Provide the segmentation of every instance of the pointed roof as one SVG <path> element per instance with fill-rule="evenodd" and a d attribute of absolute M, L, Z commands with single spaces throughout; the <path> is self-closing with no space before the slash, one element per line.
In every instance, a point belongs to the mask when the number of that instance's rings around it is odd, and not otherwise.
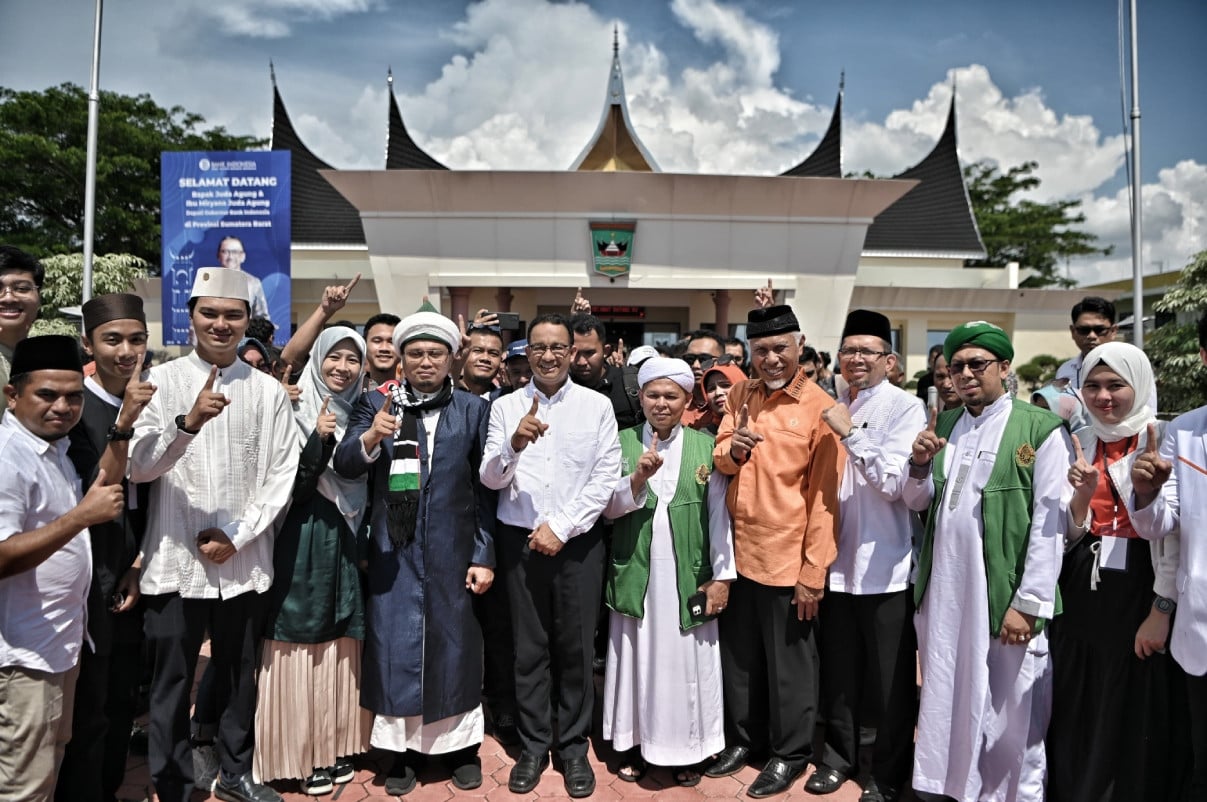
<path fill-rule="evenodd" d="M 783 176 L 808 177 L 823 177 L 842 178 L 842 147 L 841 143 L 842 125 L 842 109 L 845 79 L 840 79 L 840 86 L 831 120 L 825 133 L 812 153 L 796 166 L 782 173 Z"/>
<path fill-rule="evenodd" d="M 449 168 L 433 158 L 413 141 L 403 122 L 393 89 L 392 68 L 387 75 L 389 90 L 388 135 L 385 169 L 422 169 L 445 170 Z"/>
<path fill-rule="evenodd" d="M 293 126 L 273 75 L 273 94 L 274 100 L 271 150 L 288 150 L 291 154 L 291 238 L 294 243 L 329 244 L 362 244 L 366 242 L 359 212 L 317 171 L 324 169 L 332 169 L 330 165 L 318 158 L 301 140 Z"/>
<path fill-rule="evenodd" d="M 905 252 L 915 255 L 921 252 L 942 256 L 969 259 L 982 259 L 986 253 L 971 206 L 957 149 L 956 102 L 953 86 L 953 94 L 944 130 L 931 152 L 917 164 L 893 178 L 919 180 L 917 185 L 898 201 L 879 215 L 868 229 L 863 249 L 864 255 L 890 255 Z"/>
<path fill-rule="evenodd" d="M 613 55 L 607 94 L 600 121 L 595 132 L 586 146 L 571 166 L 570 170 L 607 172 L 619 171 L 660 172 L 658 166 L 638 137 L 629 117 L 619 57 L 618 29 L 614 25 Z"/>

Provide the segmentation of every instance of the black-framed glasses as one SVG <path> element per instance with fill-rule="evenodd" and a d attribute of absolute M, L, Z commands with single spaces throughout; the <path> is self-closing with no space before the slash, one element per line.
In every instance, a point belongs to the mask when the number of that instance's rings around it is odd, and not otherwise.
<path fill-rule="evenodd" d="M 689 364 L 698 363 L 702 369 L 706 370 L 714 366 L 722 366 L 734 364 L 736 358 L 730 354 L 725 354 L 720 357 L 716 357 L 710 354 L 700 353 L 690 353 L 682 355 L 681 359 Z"/>
<path fill-rule="evenodd" d="M 570 349 L 570 345 L 559 343 L 550 345 L 544 344 L 529 344 L 527 347 L 530 353 L 534 355 L 541 356 L 548 352 L 552 352 L 555 357 L 564 357 Z"/>
<path fill-rule="evenodd" d="M 1077 325 L 1073 328 L 1079 336 L 1088 336 L 1092 333 L 1100 337 L 1107 336 L 1114 328 L 1113 324 L 1109 326 L 1099 325 Z"/>
<path fill-rule="evenodd" d="M 1005 360 L 998 359 L 988 360 L 979 358 L 966 361 L 952 361 L 948 366 L 951 375 L 955 376 L 963 373 L 965 368 L 969 370 L 975 375 L 982 375 L 991 364 L 1001 363 Z"/>
<path fill-rule="evenodd" d="M 859 357 L 866 360 L 870 360 L 884 356 L 886 356 L 892 352 L 886 351 L 878 351 L 866 348 L 839 348 L 837 352 L 840 358 L 850 359 L 855 357 Z"/>

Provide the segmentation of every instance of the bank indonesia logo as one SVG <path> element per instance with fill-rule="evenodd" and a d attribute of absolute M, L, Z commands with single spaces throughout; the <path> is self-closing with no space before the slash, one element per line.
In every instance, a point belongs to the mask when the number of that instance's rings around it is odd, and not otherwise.
<path fill-rule="evenodd" d="M 202 158 L 198 164 L 200 171 L 206 171 L 210 170 L 211 166 L 211 161 L 207 158 Z"/>

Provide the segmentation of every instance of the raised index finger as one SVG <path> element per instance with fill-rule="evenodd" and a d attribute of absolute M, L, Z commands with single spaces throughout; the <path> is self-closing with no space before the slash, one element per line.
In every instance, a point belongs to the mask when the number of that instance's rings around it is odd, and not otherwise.
<path fill-rule="evenodd" d="M 1084 453 L 1079 438 L 1075 433 L 1071 437 L 1076 462 L 1085 462 Z"/>
<path fill-rule="evenodd" d="M 329 395 L 324 397 L 323 402 L 320 411 L 320 416 L 327 414 L 329 402 L 331 397 Z"/>
<path fill-rule="evenodd" d="M 219 369 L 217 365 L 212 365 L 206 386 L 206 388 L 212 390 L 213 392 L 217 392 L 217 384 Z"/>
<path fill-rule="evenodd" d="M 657 432 L 654 432 L 652 435 L 648 451 L 656 453 L 658 445 L 659 440 Z"/>
<path fill-rule="evenodd" d="M 1145 453 L 1156 455 L 1158 452 L 1158 434 L 1156 425 L 1150 422 L 1147 426 L 1147 440 L 1145 448 Z"/>
<path fill-rule="evenodd" d="M 538 411 L 539 407 L 539 401 L 538 397 L 534 393 L 531 407 L 528 413 L 529 416 L 535 417 Z"/>
<path fill-rule="evenodd" d="M 290 380 L 292 376 L 293 369 L 291 364 L 287 364 L 285 368 L 284 372 L 282 376 L 282 385 L 287 386 L 291 384 Z"/>
<path fill-rule="evenodd" d="M 926 429 L 925 430 L 933 433 L 936 429 L 938 413 L 937 408 L 931 408 Z"/>
<path fill-rule="evenodd" d="M 747 428 L 749 420 L 749 413 L 747 404 L 743 404 L 740 410 L 737 428 L 742 429 Z"/>
<path fill-rule="evenodd" d="M 350 293 L 353 288 L 358 284 L 362 277 L 362 272 L 357 272 L 350 282 L 344 288 L 346 292 Z"/>

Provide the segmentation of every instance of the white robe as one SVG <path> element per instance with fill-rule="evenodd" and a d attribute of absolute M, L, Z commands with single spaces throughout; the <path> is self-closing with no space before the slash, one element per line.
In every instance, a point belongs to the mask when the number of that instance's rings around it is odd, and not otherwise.
<path fill-rule="evenodd" d="M 961 800 L 1043 800 L 1046 778 L 1044 739 L 1050 714 L 1052 681 L 1046 632 L 1032 638 L 1027 645 L 1003 645 L 989 629 L 988 594 L 981 527 L 981 493 L 991 474 L 1010 409 L 1011 399 L 1005 395 L 977 417 L 963 413 L 938 459 L 944 460 L 946 485 L 935 528 L 931 572 L 916 621 L 922 685 L 912 787 Z M 1032 522 L 1023 577 L 1011 607 L 1041 618 L 1051 619 L 1062 557 L 1067 504 L 1073 493 L 1066 476 L 1071 459 L 1068 436 L 1060 429 L 1038 447 L 1034 466 Z M 920 509 L 934 492 L 930 477 L 909 482 L 903 494 L 911 508 Z M 965 463 L 970 464 L 962 489 L 957 479 Z"/>
<path fill-rule="evenodd" d="M 603 734 L 619 752 L 640 744 L 642 757 L 650 763 L 665 766 L 693 765 L 724 748 L 723 704 L 718 625 L 715 619 L 684 633 L 680 629 L 680 604 L 667 506 L 676 492 L 682 447 L 682 428 L 676 428 L 671 437 L 658 443 L 663 465 L 647 484 L 659 498 L 653 518 L 649 579 L 642 620 L 610 612 L 608 654 L 603 696 Z M 727 477 L 713 470 L 708 489 L 709 536 L 714 578 L 736 579 L 733 552 L 732 526 L 725 500 Z M 633 498 L 628 475 L 620 478 L 604 516 L 615 520 L 645 505 L 647 492 Z M 651 429 L 643 426 L 643 441 L 648 448 Z"/>

